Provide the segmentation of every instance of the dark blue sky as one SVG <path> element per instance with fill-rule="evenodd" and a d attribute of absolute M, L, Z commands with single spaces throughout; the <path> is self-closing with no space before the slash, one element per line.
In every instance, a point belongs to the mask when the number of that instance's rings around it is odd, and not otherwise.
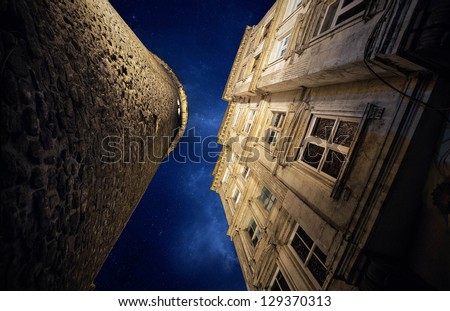
<path fill-rule="evenodd" d="M 171 157 L 167 163 L 162 164 L 141 201 L 98 276 L 95 282 L 98 290 L 245 290 L 245 285 L 233 245 L 226 233 L 227 227 L 225 216 L 218 195 L 209 189 L 212 181 L 211 174 L 215 164 L 206 161 L 179 163 Z M 188 97 L 189 111 L 188 136 L 198 135 L 204 138 L 216 135 L 227 104 L 220 99 L 246 25 L 254 25 L 259 21 L 276 0 L 230 0 L 226 1 L 174 0 L 157 1 L 139 0 L 110 0 L 112 4 L 146 46 L 171 66 L 184 86 Z M 191 154 L 201 155 L 202 150 L 199 143 L 192 150 L 193 140 L 185 136 L 178 152 L 186 155 L 188 141 Z"/>

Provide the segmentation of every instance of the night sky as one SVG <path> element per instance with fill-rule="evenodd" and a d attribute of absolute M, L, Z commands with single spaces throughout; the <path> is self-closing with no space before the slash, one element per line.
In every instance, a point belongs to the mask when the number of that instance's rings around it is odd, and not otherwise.
<path fill-rule="evenodd" d="M 136 0 L 111 0 L 110 2 L 146 46 L 165 61 L 176 73 L 184 87 L 188 97 L 189 121 L 186 133 L 179 147 L 166 163 L 162 164 L 137 208 L 95 281 L 97 290 L 245 290 L 245 285 L 233 245 L 226 233 L 227 226 L 224 212 L 218 195 L 210 189 L 212 178 L 211 174 L 220 148 L 214 142 L 227 105 L 221 98 L 225 84 L 246 25 L 256 25 L 276 0 L 269 0 L 187 1 L 168 0 L 162 1 Z M 200 136 L 210 147 L 209 157 L 199 157 L 205 150 L 194 136 Z M 173 158 L 181 159 L 189 153 L 191 159 L 181 163 Z"/>

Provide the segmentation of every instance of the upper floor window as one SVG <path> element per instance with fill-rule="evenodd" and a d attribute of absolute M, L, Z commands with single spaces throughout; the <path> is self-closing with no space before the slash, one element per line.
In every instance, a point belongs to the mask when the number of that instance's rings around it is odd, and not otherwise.
<path fill-rule="evenodd" d="M 319 25 L 316 31 L 316 35 L 320 34 L 334 27 L 356 15 L 364 11 L 366 5 L 364 0 L 337 0 L 329 5 L 326 10 L 326 12 Z"/>
<path fill-rule="evenodd" d="M 343 118 L 324 117 L 314 116 L 305 138 L 303 147 L 298 156 L 302 162 L 306 164 L 320 173 L 324 173 L 329 176 L 335 179 L 337 178 L 344 163 L 346 162 L 350 147 L 356 135 L 358 127 L 358 123 L 354 120 Z"/>
<path fill-rule="evenodd" d="M 284 276 L 281 271 L 278 271 L 275 278 L 274 279 L 270 288 L 271 291 L 289 291 L 291 290 Z"/>
<path fill-rule="evenodd" d="M 263 187 L 259 198 L 261 202 L 268 212 L 269 211 L 270 211 L 274 204 L 276 200 L 276 197 L 265 187 Z"/>
<path fill-rule="evenodd" d="M 278 141 L 283 126 L 285 122 L 286 113 L 282 112 L 272 112 L 272 117 L 271 122 L 266 132 L 266 134 L 265 141 L 270 144 L 273 145 Z"/>
<path fill-rule="evenodd" d="M 244 132 L 248 134 L 250 131 L 253 125 L 253 124 L 256 114 L 257 111 L 255 110 L 250 110 L 248 115 L 247 118 L 246 123 L 244 127 Z"/>
<path fill-rule="evenodd" d="M 239 199 L 240 201 L 241 194 L 240 190 L 236 187 L 233 190 L 232 195 L 232 199 L 236 205 L 237 203 L 238 205 Z"/>
<path fill-rule="evenodd" d="M 260 54 L 259 54 L 254 58 L 253 62 L 252 71 L 253 73 L 256 69 L 259 63 L 260 58 Z"/>
<path fill-rule="evenodd" d="M 301 260 L 310 271 L 311 273 L 320 285 L 323 286 L 327 276 L 327 270 L 325 264 L 327 256 L 314 242 L 306 232 L 299 226 L 297 230 L 291 243 L 291 245 Z"/>
<path fill-rule="evenodd" d="M 255 39 L 252 39 L 250 43 L 249 44 L 246 55 L 248 55 L 252 52 L 255 41 Z"/>
<path fill-rule="evenodd" d="M 293 13 L 302 3 L 302 0 L 291 0 L 289 5 L 288 8 L 286 16 L 287 17 Z"/>
<path fill-rule="evenodd" d="M 230 176 L 230 172 L 229 169 L 226 169 L 225 173 L 222 180 L 222 183 L 225 184 L 228 182 Z"/>
<path fill-rule="evenodd" d="M 260 41 L 261 42 L 268 36 L 272 22 L 273 21 L 269 21 L 265 26 L 263 32 L 263 34 Z"/>
<path fill-rule="evenodd" d="M 250 171 L 250 170 L 248 166 L 244 166 L 242 169 L 242 175 L 244 179 L 247 179 L 249 175 Z"/>
<path fill-rule="evenodd" d="M 235 128 L 236 124 L 237 125 L 241 112 L 241 108 L 239 107 L 238 107 L 234 115 L 233 123 L 232 124 L 232 128 Z"/>
<path fill-rule="evenodd" d="M 234 152 L 232 152 L 230 162 L 233 164 L 235 164 L 237 160 L 238 157 L 236 153 Z"/>
<path fill-rule="evenodd" d="M 246 78 L 247 74 L 246 76 L 246 64 L 244 64 L 241 69 L 239 77 L 239 80 L 244 80 L 242 79 Z"/>
<path fill-rule="evenodd" d="M 252 218 L 249 225 L 248 230 L 249 235 L 253 246 L 255 247 L 260 239 L 261 233 L 261 232 L 258 226 L 253 218 Z"/>
<path fill-rule="evenodd" d="M 285 53 L 286 54 L 290 39 L 290 35 L 287 36 L 278 42 L 280 43 L 279 44 L 277 58 L 284 57 Z"/>

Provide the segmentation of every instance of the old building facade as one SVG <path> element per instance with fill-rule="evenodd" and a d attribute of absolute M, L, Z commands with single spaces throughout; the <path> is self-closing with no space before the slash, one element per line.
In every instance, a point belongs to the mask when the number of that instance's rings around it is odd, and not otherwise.
<path fill-rule="evenodd" d="M 144 46 L 107 0 L 80 0 L 64 1 L 42 0 L 1 0 L 0 5 L 0 174 L 0 290 L 69 290 L 92 289 L 94 279 L 148 186 L 160 163 L 177 144 L 187 123 L 187 101 L 182 86 L 171 69 Z"/>
<path fill-rule="evenodd" d="M 246 28 L 222 97 L 229 103 L 217 138 L 223 148 L 213 173 L 214 179 L 211 189 L 219 193 L 229 227 L 227 234 L 233 240 L 248 290 L 450 289 L 449 168 L 448 76 L 449 72 L 449 5 L 444 1 L 278 0 L 257 25 Z"/>

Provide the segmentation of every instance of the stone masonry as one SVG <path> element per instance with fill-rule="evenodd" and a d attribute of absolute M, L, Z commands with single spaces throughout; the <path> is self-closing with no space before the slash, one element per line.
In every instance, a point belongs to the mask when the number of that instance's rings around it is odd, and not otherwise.
<path fill-rule="evenodd" d="M 186 98 L 179 82 L 169 67 L 146 49 L 112 7 L 107 0 L 0 0 L 0 138 L 1 142 L 0 165 L 0 289 L 15 290 L 84 290 L 92 288 L 94 279 L 150 182 L 160 162 L 176 144 L 183 132 L 187 119 Z M 105 137 L 122 137 L 108 152 L 102 149 Z M 157 156 L 141 158 L 142 150 L 157 150 Z"/>

